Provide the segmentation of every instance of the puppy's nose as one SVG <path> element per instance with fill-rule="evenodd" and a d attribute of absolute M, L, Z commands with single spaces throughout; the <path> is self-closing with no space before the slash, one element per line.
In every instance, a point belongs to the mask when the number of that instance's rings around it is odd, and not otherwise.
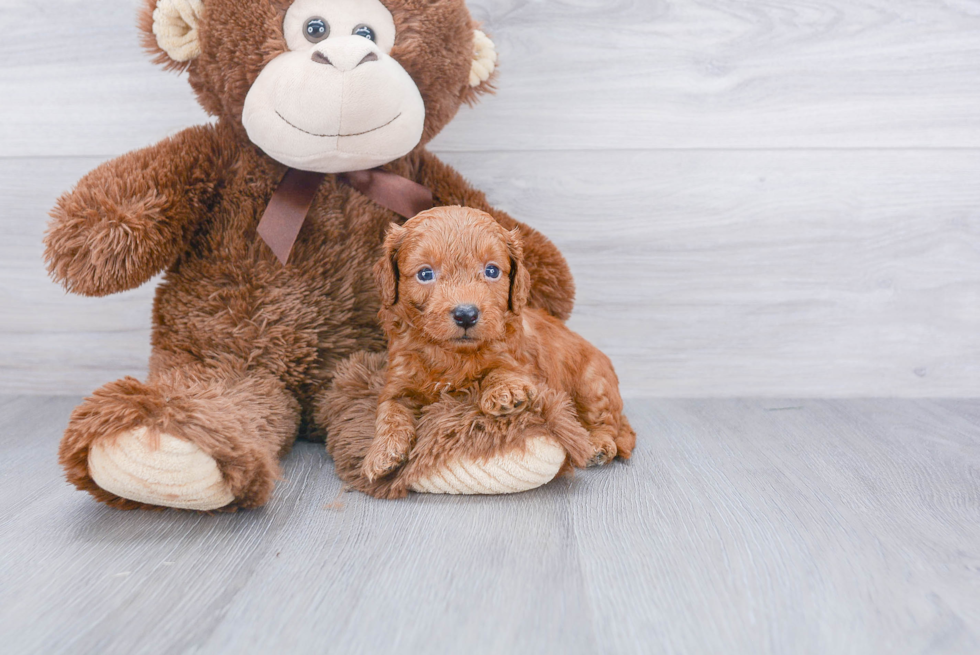
<path fill-rule="evenodd" d="M 457 325 L 465 329 L 473 327 L 479 320 L 480 313 L 477 307 L 473 305 L 460 305 L 455 307 L 452 313 L 452 317 Z"/>

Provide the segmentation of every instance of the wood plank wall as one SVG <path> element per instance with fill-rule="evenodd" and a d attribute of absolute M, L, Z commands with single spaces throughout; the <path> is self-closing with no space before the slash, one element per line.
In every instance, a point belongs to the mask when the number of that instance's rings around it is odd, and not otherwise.
<path fill-rule="evenodd" d="M 627 396 L 972 396 L 980 392 L 980 6 L 978 0 L 470 0 L 471 10 L 493 36 L 502 55 L 499 93 L 473 109 L 466 108 L 431 147 L 486 192 L 495 204 L 548 233 L 567 254 L 579 283 L 579 303 L 571 325 L 613 356 Z M 114 377 L 145 372 L 152 286 L 101 300 L 67 296 L 46 278 L 41 261 L 41 236 L 54 198 L 99 162 L 205 120 L 184 79 L 159 70 L 140 52 L 135 25 L 136 0 L 6 0 L 0 7 L 0 278 L 0 393 L 86 393 Z"/>

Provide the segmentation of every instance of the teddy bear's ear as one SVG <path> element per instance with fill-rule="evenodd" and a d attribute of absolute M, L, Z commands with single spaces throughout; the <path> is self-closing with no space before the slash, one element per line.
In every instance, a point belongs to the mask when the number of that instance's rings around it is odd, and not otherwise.
<path fill-rule="evenodd" d="M 198 27 L 204 8 L 204 0 L 149 0 L 144 10 L 142 22 L 146 37 L 143 42 L 150 50 L 157 53 L 157 61 L 181 69 L 201 54 Z"/>
<path fill-rule="evenodd" d="M 496 67 L 497 55 L 494 43 L 485 33 L 479 30 L 474 30 L 474 55 L 468 84 L 472 87 L 478 87 L 489 80 Z"/>
<path fill-rule="evenodd" d="M 482 30 L 474 29 L 473 58 L 467 87 L 464 91 L 464 102 L 473 103 L 479 94 L 493 92 L 492 80 L 498 60 L 496 48 L 493 42 Z"/>

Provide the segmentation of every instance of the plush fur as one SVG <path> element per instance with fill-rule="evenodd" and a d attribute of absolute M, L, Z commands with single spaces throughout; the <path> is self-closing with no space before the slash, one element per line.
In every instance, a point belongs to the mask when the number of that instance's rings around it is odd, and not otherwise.
<path fill-rule="evenodd" d="M 528 420 L 545 430 L 552 425 L 576 465 L 603 465 L 617 456 L 629 459 L 636 437 L 625 416 L 613 366 L 604 354 L 544 311 L 526 306 L 530 279 L 518 230 L 507 231 L 489 215 L 474 209 L 451 207 L 434 209 L 390 229 L 375 272 L 382 299 L 381 320 L 390 343 L 383 385 L 364 377 L 365 363 L 355 372 L 348 372 L 343 384 L 354 387 L 362 402 L 346 414 L 351 426 L 337 425 L 328 443 L 346 477 L 356 487 L 384 496 L 401 489 L 418 471 L 397 475 L 392 482 L 375 485 L 405 465 L 430 471 L 429 461 L 446 459 L 441 447 L 466 460 L 478 459 L 495 450 L 513 448 L 517 444 L 513 430 L 529 430 Z M 585 429 L 572 432 L 551 420 L 566 408 Z M 471 324 L 453 317 L 461 306 L 477 312 Z M 364 439 L 371 422 L 358 412 L 375 415 L 374 439 Z M 359 460 L 359 470 L 350 467 Z"/>
<path fill-rule="evenodd" d="M 382 353 L 358 353 L 338 367 L 333 384 L 324 390 L 318 406 L 318 417 L 328 429 L 327 446 L 339 477 L 353 489 L 379 498 L 392 499 L 405 497 L 413 484 L 442 470 L 452 461 L 486 461 L 495 456 L 506 456 L 525 452 L 526 444 L 535 437 L 545 436 L 555 439 L 569 454 L 563 472 L 570 472 L 573 466 L 585 466 L 593 453 L 588 434 L 577 419 L 575 407 L 567 394 L 549 389 L 538 395 L 523 412 L 503 417 L 488 417 L 479 407 L 479 384 L 461 393 L 443 395 L 433 403 L 422 408 L 415 425 L 417 438 L 405 464 L 392 474 L 372 481 L 363 475 L 364 458 L 374 440 L 378 404 L 386 376 L 386 355 Z"/>
<path fill-rule="evenodd" d="M 142 426 L 193 442 L 214 458 L 237 498 L 226 510 L 266 503 L 279 473 L 278 460 L 298 436 L 321 439 L 343 402 L 326 403 L 314 414 L 314 399 L 334 378 L 338 365 L 355 352 L 383 352 L 386 343 L 377 319 L 380 303 L 371 275 L 387 226 L 398 218 L 329 175 L 321 186 L 287 266 L 283 266 L 256 234 L 256 225 L 286 169 L 248 141 L 240 119 L 246 92 L 264 65 L 284 49 L 282 21 L 286 0 L 207 0 L 198 26 L 202 54 L 188 63 L 173 63 L 157 46 L 151 32 L 154 1 L 148 1 L 141 20 L 147 45 L 166 66 L 185 71 L 203 107 L 217 119 L 214 125 L 190 128 L 152 147 L 125 155 L 93 170 L 57 202 L 45 240 L 45 256 L 51 276 L 71 292 L 98 297 L 137 287 L 165 270 L 154 304 L 150 373 L 145 383 L 128 378 L 105 385 L 74 412 L 59 451 L 69 481 L 102 501 L 124 508 L 141 506 L 98 489 L 86 468 L 88 449 L 96 441 Z M 423 148 L 452 118 L 460 106 L 491 87 L 469 85 L 475 26 L 462 0 L 382 0 L 394 16 L 398 34 L 392 54 L 417 83 L 427 108 L 423 141 L 413 152 L 384 168 L 430 187 L 438 205 L 464 205 L 487 211 L 506 229 L 521 228 L 530 275 L 529 303 L 563 320 L 571 311 L 575 289 L 562 254 L 544 236 L 488 205 L 485 196 Z"/>

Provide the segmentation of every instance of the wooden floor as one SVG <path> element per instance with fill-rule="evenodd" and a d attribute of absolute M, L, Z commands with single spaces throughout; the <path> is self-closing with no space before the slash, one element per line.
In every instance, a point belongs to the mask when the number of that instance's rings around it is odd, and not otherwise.
<path fill-rule="evenodd" d="M 227 515 L 111 511 L 66 485 L 55 462 L 57 441 L 77 398 L 0 396 L 0 653 L 43 653 L 483 653 L 980 653 L 980 401 L 832 401 L 650 400 L 627 405 L 641 442 L 632 462 L 578 475 L 522 496 L 486 498 L 415 497 L 387 503 L 343 490 L 321 445 L 300 444 L 289 457 L 273 502 L 263 510 Z"/>

